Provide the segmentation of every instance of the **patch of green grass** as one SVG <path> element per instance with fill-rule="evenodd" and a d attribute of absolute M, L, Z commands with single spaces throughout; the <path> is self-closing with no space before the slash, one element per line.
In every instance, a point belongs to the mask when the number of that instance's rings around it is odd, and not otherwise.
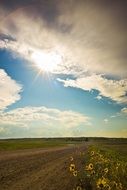
<path fill-rule="evenodd" d="M 50 139 L 46 140 L 42 139 L 11 139 L 13 140 L 9 139 L 11 140 L 0 140 L 0 150 L 11 150 L 24 149 L 39 148 L 48 148 L 53 147 L 51 148 L 56 147 L 67 146 L 72 143 L 71 142 L 67 142 L 62 140 L 56 140 Z"/>
<path fill-rule="evenodd" d="M 127 161 L 127 155 L 126 157 L 127 153 L 127 139 L 122 139 L 124 140 L 118 139 L 116 141 L 112 140 L 108 140 L 104 142 L 104 141 L 100 143 L 100 142 L 95 143 L 95 147 L 99 149 L 105 151 L 103 152 L 111 153 L 109 154 L 114 155 L 120 159 Z"/>

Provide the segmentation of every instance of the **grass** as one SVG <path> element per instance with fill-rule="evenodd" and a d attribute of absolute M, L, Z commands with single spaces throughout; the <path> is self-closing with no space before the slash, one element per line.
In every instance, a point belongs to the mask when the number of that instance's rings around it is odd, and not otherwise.
<path fill-rule="evenodd" d="M 106 152 L 107 149 L 107 151 L 111 150 L 110 151 L 114 152 L 118 155 L 119 159 L 121 156 L 123 159 L 127 159 L 127 155 L 126 157 L 127 153 L 127 144 L 103 144 L 103 150 L 104 148 Z M 101 148 L 101 145 L 98 145 L 98 148 Z"/>
<path fill-rule="evenodd" d="M 0 151 L 7 150 L 19 150 L 24 149 L 41 148 L 48 148 L 52 147 L 51 148 L 66 146 L 71 146 L 77 144 L 81 144 L 84 140 L 85 142 L 87 138 L 71 138 L 73 137 L 69 138 L 70 137 L 66 138 L 32 138 L 16 139 L 3 139 L 5 140 L 0 139 Z"/>
<path fill-rule="evenodd" d="M 45 139 L 10 139 L 8 140 L 0 140 L 0 150 L 19 150 L 24 149 L 39 148 L 48 148 L 53 147 L 51 148 L 55 147 L 68 146 L 70 144 L 71 146 L 71 142 L 67 142 L 63 140 Z"/>

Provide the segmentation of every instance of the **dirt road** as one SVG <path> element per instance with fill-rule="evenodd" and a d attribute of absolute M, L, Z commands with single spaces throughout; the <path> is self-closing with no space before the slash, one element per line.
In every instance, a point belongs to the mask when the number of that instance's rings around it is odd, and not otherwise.
<path fill-rule="evenodd" d="M 69 164 L 70 156 L 74 155 L 77 149 L 75 146 L 71 146 L 73 147 L 54 148 L 44 149 L 26 150 L 22 151 L 0 152 L 0 190 L 71 190 L 73 186 L 73 180 L 70 174 L 69 169 Z"/>

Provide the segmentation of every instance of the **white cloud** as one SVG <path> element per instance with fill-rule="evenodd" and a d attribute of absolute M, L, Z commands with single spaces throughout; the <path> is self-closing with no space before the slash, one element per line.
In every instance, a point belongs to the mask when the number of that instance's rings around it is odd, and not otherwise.
<path fill-rule="evenodd" d="M 125 107 L 121 109 L 121 113 L 127 115 L 127 108 Z"/>
<path fill-rule="evenodd" d="M 110 118 L 116 118 L 117 116 L 118 115 L 114 115 L 110 116 Z"/>
<path fill-rule="evenodd" d="M 79 88 L 86 91 L 97 90 L 99 91 L 99 96 L 103 96 L 111 99 L 119 103 L 127 103 L 127 95 L 126 97 L 127 89 L 127 79 L 123 80 L 115 80 L 107 79 L 103 76 L 102 75 L 98 75 L 94 74 L 95 75 L 87 76 L 82 78 L 78 78 L 74 80 L 69 79 L 67 80 L 63 80 L 58 78 L 57 80 L 63 83 L 65 87 L 72 87 Z"/>
<path fill-rule="evenodd" d="M 0 117 L 1 123 L 15 123 L 13 124 L 22 123 L 20 124 L 28 122 L 39 121 L 43 123 L 47 123 L 49 125 L 51 121 L 51 125 L 54 122 L 59 122 L 69 128 L 69 127 L 73 127 L 78 125 L 82 123 L 88 123 L 89 119 L 89 118 L 79 113 L 71 111 L 61 111 L 57 109 L 53 109 L 44 107 L 26 107 L 22 108 L 18 108 L 14 110 L 8 112 L 4 112 L 0 114 Z"/>
<path fill-rule="evenodd" d="M 0 69 L 0 110 L 2 110 L 6 108 L 10 105 L 16 102 L 16 101 L 20 100 L 20 93 L 22 89 L 22 86 L 19 84 L 14 80 L 2 69 Z"/>
<path fill-rule="evenodd" d="M 110 121 L 109 120 L 105 118 L 104 121 L 106 124 Z"/>
<path fill-rule="evenodd" d="M 123 119 L 126 119 L 127 115 L 127 108 L 125 107 L 123 108 L 118 112 L 114 115 L 111 115 L 110 118 L 112 119 L 116 118 L 115 119 L 117 119 L 117 117 L 119 117 Z"/>
<path fill-rule="evenodd" d="M 9 131 L 9 128 L 12 135 L 13 136 L 14 135 L 16 130 L 19 129 L 22 131 L 26 131 L 27 134 L 26 137 L 35 133 L 35 136 L 70 136 L 73 134 L 73 130 L 78 128 L 79 127 L 84 127 L 90 124 L 90 118 L 80 113 L 72 111 L 62 111 L 57 109 L 53 109 L 44 107 L 25 107 L 23 108 L 18 108 L 11 111 L 5 112 L 0 113 L 0 121 L 1 121 L 0 125 L 5 127 L 6 130 L 5 133 L 5 137 L 6 135 L 6 131 L 8 131 Z"/>
<path fill-rule="evenodd" d="M 99 95 L 95 98 L 98 100 L 101 100 L 102 98 L 103 97 Z"/>

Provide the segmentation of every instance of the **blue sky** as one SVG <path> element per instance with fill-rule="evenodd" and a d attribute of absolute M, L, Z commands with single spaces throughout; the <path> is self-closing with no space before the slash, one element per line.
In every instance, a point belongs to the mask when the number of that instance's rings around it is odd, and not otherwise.
<path fill-rule="evenodd" d="M 34 6 L 27 0 L 28 7 L 15 1 L 10 4 L 6 1 L 1 3 L 1 10 L 0 19 L 4 18 L 1 24 L 0 35 L 0 129 L 0 138 L 33 137 L 86 136 L 124 137 L 127 137 L 127 84 L 126 71 L 127 71 L 124 52 L 126 48 L 124 41 L 127 40 L 125 33 L 126 27 L 122 31 L 122 26 L 117 17 L 120 17 L 123 21 L 123 25 L 125 26 L 123 10 L 119 12 L 119 7 L 125 7 L 118 0 L 118 4 L 111 3 L 110 9 L 104 8 L 105 0 L 101 5 L 97 2 L 92 4 L 85 1 L 81 1 L 77 5 L 76 1 L 69 1 L 69 5 L 73 10 L 71 15 L 66 2 L 58 4 L 54 0 L 54 4 L 47 0 L 47 4 L 41 1 L 41 12 L 36 11 L 40 8 L 38 0 Z M 114 38 L 114 44 L 110 43 L 112 38 Z M 113 27 L 109 24 L 117 22 Z M 114 5 L 118 12 L 113 10 Z M 103 30 L 107 31 L 104 36 Z M 109 18 L 109 12 L 112 17 Z M 96 14 L 96 20 L 93 19 Z"/>

